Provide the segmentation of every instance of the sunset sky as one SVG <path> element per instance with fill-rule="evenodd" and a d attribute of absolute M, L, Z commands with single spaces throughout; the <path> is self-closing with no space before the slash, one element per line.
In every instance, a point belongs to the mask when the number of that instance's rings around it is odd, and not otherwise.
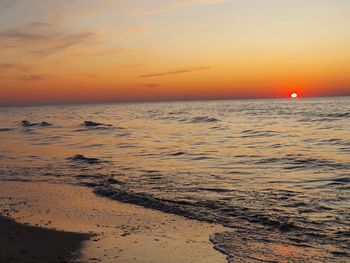
<path fill-rule="evenodd" d="M 16 104 L 74 102 L 203 99 L 287 97 L 292 91 L 304 96 L 350 95 L 350 0 L 137 0 L 133 1 L 117 0 L 0 0 L 0 105 Z"/>

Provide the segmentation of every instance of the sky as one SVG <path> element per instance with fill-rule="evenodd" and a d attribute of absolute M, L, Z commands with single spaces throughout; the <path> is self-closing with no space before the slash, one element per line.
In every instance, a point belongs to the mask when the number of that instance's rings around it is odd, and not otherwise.
<path fill-rule="evenodd" d="M 0 0 L 0 105 L 22 104 L 80 102 L 180 100 L 201 99 L 260 98 L 288 97 L 292 91 L 304 97 L 350 95 L 350 0 L 161 0 L 16 0 Z"/>

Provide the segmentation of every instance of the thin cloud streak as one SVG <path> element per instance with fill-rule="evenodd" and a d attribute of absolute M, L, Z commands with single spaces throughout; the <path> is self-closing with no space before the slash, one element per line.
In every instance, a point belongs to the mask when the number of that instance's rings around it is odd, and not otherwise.
<path fill-rule="evenodd" d="M 49 45 L 45 48 L 32 51 L 32 53 L 37 55 L 46 56 L 60 52 L 64 51 L 74 46 L 78 46 L 82 44 L 86 43 L 94 38 L 94 34 L 90 32 L 86 32 L 88 33 L 82 33 L 80 34 L 63 36 L 60 38 L 56 39 L 52 45 Z"/>
<path fill-rule="evenodd" d="M 190 7 L 197 6 L 206 6 L 224 3 L 234 1 L 232 0 L 190 0 L 192 1 L 184 0 L 178 0 L 176 1 L 172 1 L 166 5 L 161 6 L 157 8 L 151 8 L 147 10 L 138 11 L 136 11 L 130 14 L 133 15 L 151 15 L 169 13 L 177 12 Z"/>
<path fill-rule="evenodd" d="M 130 54 L 135 53 L 140 51 L 139 49 L 123 48 L 115 48 L 111 49 L 107 49 L 103 50 L 91 52 L 87 55 L 96 56 L 117 56 Z"/>
<path fill-rule="evenodd" d="M 148 83 L 144 84 L 145 87 L 150 88 L 154 88 L 160 86 L 160 84 L 154 83 Z"/>
<path fill-rule="evenodd" d="M 31 54 L 42 56 L 45 56 L 57 53 L 68 49 L 74 46 L 81 46 L 96 38 L 96 35 L 92 32 L 85 32 L 72 34 L 59 32 L 59 30 L 54 26 L 50 24 L 38 22 L 30 23 L 21 27 L 8 29 L 0 32 L 0 50 L 15 49 L 21 49 Z"/>
<path fill-rule="evenodd" d="M 19 71 L 24 71 L 28 69 L 27 67 L 22 65 L 9 63 L 0 63 L 0 70 L 3 71 L 11 70 L 12 72 L 12 70 Z"/>
<path fill-rule="evenodd" d="M 157 73 L 141 75 L 140 74 L 139 78 L 144 78 L 159 77 L 163 76 L 179 74 L 183 74 L 192 72 L 208 70 L 212 68 L 208 67 L 200 67 L 196 68 L 186 69 L 173 71 Z"/>
<path fill-rule="evenodd" d="M 19 79 L 23 81 L 42 81 L 46 79 L 47 77 L 46 75 L 34 74 L 30 75 L 27 75 L 19 76 Z"/>

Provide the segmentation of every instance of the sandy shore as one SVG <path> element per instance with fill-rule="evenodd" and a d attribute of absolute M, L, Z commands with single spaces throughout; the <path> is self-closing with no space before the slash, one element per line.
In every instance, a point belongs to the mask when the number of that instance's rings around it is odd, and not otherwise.
<path fill-rule="evenodd" d="M 171 262 L 221 263 L 226 262 L 224 255 L 213 249 L 213 245 L 209 241 L 209 236 L 216 232 L 226 231 L 225 227 L 186 219 L 181 217 L 114 201 L 94 195 L 88 188 L 54 184 L 21 182 L 0 182 L 0 210 L 3 215 L 15 221 L 10 221 L 4 218 L 0 219 L 0 262 L 73 262 L 142 263 L 152 262 L 157 263 Z"/>

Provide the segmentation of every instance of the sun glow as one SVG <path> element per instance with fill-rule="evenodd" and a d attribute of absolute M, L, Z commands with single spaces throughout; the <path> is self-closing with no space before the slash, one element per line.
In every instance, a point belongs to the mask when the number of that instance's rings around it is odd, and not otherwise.
<path fill-rule="evenodd" d="M 289 96 L 292 98 L 298 98 L 299 97 L 297 93 L 293 93 Z"/>

